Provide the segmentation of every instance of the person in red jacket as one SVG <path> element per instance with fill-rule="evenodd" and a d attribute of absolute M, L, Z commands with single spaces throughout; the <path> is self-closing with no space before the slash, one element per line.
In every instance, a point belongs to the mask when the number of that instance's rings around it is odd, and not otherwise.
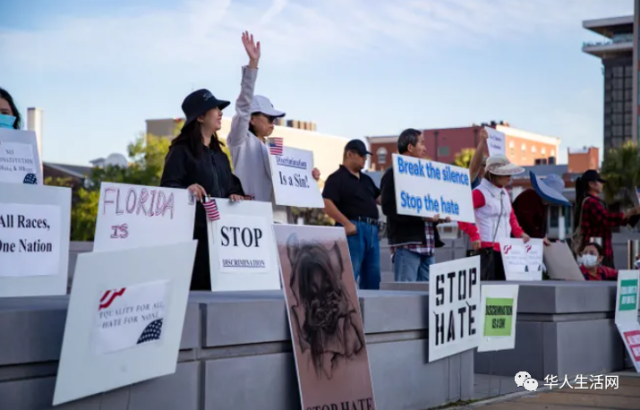
<path fill-rule="evenodd" d="M 585 246 L 578 260 L 580 264 L 580 269 L 586 281 L 613 281 L 617 280 L 618 274 L 617 270 L 602 265 L 604 257 L 604 248 L 596 243 L 590 243 Z"/>
<path fill-rule="evenodd" d="M 503 155 L 493 155 L 487 161 L 485 175 L 479 186 L 473 190 L 472 195 L 476 224 L 459 222 L 459 226 L 470 238 L 474 251 L 478 251 L 482 248 L 493 261 L 493 268 L 484 279 L 497 280 L 505 280 L 505 274 L 500 251 L 500 240 L 513 237 L 522 238 L 525 242 L 529 242 L 529 237 L 521 228 L 513 211 L 509 194 L 505 187 L 509 185 L 512 176 L 522 173 L 524 169 L 512 163 Z M 485 272 L 487 268 L 483 266 L 481 271 Z M 492 248 L 494 254 L 490 254 Z"/>

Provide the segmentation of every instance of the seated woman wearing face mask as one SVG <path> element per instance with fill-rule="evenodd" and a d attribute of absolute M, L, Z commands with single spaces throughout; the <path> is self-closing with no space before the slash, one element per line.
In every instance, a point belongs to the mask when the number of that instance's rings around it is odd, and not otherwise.
<path fill-rule="evenodd" d="M 578 258 L 578 261 L 580 265 L 580 269 L 586 281 L 604 281 L 609 280 L 613 281 L 617 280 L 618 272 L 617 270 L 601 265 L 604 257 L 604 250 L 598 243 L 590 243 L 585 246 L 581 254 Z"/>

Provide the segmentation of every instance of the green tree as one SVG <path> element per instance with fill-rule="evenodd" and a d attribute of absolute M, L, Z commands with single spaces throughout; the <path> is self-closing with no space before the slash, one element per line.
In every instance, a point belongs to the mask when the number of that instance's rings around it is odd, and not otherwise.
<path fill-rule="evenodd" d="M 619 198 L 619 195 L 627 189 L 640 186 L 640 158 L 637 144 L 632 141 L 627 141 L 622 147 L 610 149 L 605 155 L 601 172 L 603 176 L 608 182 L 605 186 L 605 195 L 608 202 L 612 202 Z"/>
<path fill-rule="evenodd" d="M 454 159 L 454 165 L 465 168 L 469 168 L 472 159 L 475 153 L 475 149 L 467 149 L 469 148 L 461 150 L 458 154 L 457 153 Z"/>

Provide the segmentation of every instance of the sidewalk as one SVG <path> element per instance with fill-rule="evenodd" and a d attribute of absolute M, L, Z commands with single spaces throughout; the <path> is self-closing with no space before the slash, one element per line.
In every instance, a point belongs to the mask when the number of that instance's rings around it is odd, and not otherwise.
<path fill-rule="evenodd" d="M 544 385 L 540 386 L 546 390 L 530 393 L 524 391 L 473 403 L 466 406 L 454 407 L 450 409 L 463 410 L 471 409 L 492 410 L 592 410 L 598 409 L 607 410 L 625 410 L 640 409 L 640 374 L 627 372 L 613 373 L 619 376 L 619 389 L 594 390 L 592 389 L 586 390 L 566 388 L 549 390 Z"/>

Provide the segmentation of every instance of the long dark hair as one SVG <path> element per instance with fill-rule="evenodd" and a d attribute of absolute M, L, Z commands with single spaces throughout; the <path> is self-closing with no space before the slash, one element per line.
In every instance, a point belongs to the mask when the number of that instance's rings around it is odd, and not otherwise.
<path fill-rule="evenodd" d="M 203 148 L 203 141 L 201 124 L 196 120 L 182 128 L 180 133 L 172 142 L 170 149 L 175 145 L 182 144 L 187 144 L 194 157 L 198 158 L 202 156 L 204 151 Z M 226 145 L 220 140 L 215 132 L 211 138 L 209 148 L 214 151 L 221 151 L 223 146 Z"/>
<path fill-rule="evenodd" d="M 21 128 L 21 116 L 17 108 L 11 95 L 4 89 L 0 87 L 0 98 L 1 98 L 7 101 L 12 111 L 14 117 L 16 118 L 12 127 L 17 130 Z"/>

